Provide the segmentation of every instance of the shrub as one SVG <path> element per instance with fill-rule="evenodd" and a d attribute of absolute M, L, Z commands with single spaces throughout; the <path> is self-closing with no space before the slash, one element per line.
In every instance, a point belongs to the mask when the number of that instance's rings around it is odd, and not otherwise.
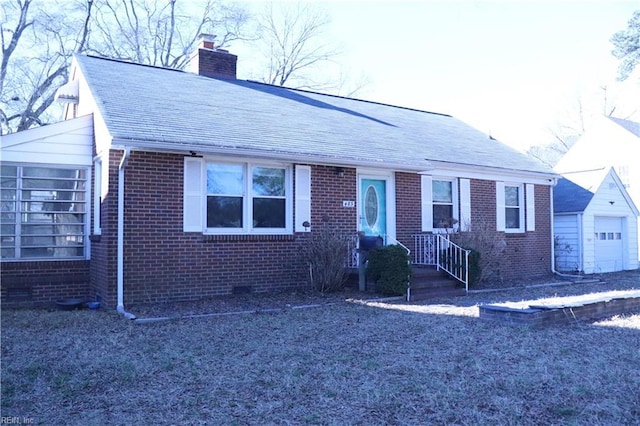
<path fill-rule="evenodd" d="M 506 243 L 503 236 L 499 233 L 495 231 L 495 225 L 491 221 L 481 220 L 476 220 L 466 227 L 470 230 L 457 233 L 451 235 L 451 239 L 457 244 L 466 249 L 472 250 L 469 259 L 469 280 L 470 284 L 484 283 L 490 280 L 500 280 L 501 271 L 505 268 L 505 255 Z"/>
<path fill-rule="evenodd" d="M 384 295 L 402 295 L 406 292 L 409 282 L 411 271 L 409 264 L 409 258 L 405 249 L 398 245 L 389 245 L 391 246 L 381 247 L 374 250 L 369 253 L 367 267 L 367 276 L 376 281 L 376 291 Z"/>
<path fill-rule="evenodd" d="M 309 281 L 314 288 L 321 292 L 330 292 L 337 291 L 342 289 L 346 280 L 345 265 L 345 261 L 348 255 L 348 245 L 345 237 L 330 229 L 329 224 L 325 224 L 319 229 L 313 231 L 305 242 L 302 248 L 302 256 L 309 269 Z"/>

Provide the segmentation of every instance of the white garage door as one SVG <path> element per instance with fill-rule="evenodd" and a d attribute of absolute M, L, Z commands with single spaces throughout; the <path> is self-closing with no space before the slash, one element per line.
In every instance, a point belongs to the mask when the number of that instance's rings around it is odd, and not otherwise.
<path fill-rule="evenodd" d="M 623 269 L 623 246 L 622 223 L 622 218 L 616 217 L 595 217 L 595 272 L 609 272 L 618 271 Z"/>

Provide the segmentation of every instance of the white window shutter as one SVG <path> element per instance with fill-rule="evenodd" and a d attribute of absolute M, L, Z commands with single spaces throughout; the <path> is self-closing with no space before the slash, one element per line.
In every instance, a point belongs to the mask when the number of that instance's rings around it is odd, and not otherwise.
<path fill-rule="evenodd" d="M 497 231 L 505 231 L 506 227 L 505 220 L 505 187 L 504 182 L 496 182 L 496 209 L 497 227 Z"/>
<path fill-rule="evenodd" d="M 312 228 L 303 226 L 304 221 L 311 223 L 311 167 L 309 166 L 296 165 L 295 170 L 295 232 L 309 232 Z"/>
<path fill-rule="evenodd" d="M 183 232 L 202 232 L 204 224 L 203 221 L 203 211 L 204 213 L 203 202 L 204 195 L 203 186 L 203 177 L 202 158 L 185 157 L 184 162 L 184 183 L 183 206 Z"/>
<path fill-rule="evenodd" d="M 535 231 L 535 199 L 534 192 L 535 188 L 533 184 L 526 184 L 526 194 L 525 192 L 526 200 L 526 231 Z"/>
<path fill-rule="evenodd" d="M 432 197 L 433 199 L 432 190 L 432 176 L 421 175 L 421 200 L 422 222 L 422 232 L 428 232 L 433 231 L 433 216 Z"/>
<path fill-rule="evenodd" d="M 102 179 L 102 160 L 103 159 L 99 158 L 94 161 L 94 176 L 93 199 L 93 235 L 101 235 L 101 223 Z"/>
<path fill-rule="evenodd" d="M 469 231 L 471 224 L 471 212 L 470 189 L 470 179 L 459 179 L 460 195 L 460 212 L 459 229 L 462 231 Z"/>

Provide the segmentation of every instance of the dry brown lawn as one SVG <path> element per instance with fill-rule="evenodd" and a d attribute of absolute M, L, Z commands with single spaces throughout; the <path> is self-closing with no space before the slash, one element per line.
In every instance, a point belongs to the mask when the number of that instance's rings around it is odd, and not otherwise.
<path fill-rule="evenodd" d="M 498 324 L 478 319 L 477 304 L 510 301 L 640 287 L 640 271 L 608 276 L 606 284 L 558 287 L 477 294 L 420 305 L 394 302 L 351 303 L 342 297 L 287 296 L 219 301 L 191 308 L 164 307 L 166 312 L 182 309 L 213 312 L 244 311 L 248 313 L 144 323 L 131 322 L 110 311 L 2 310 L 2 416 L 40 424 L 102 425 L 151 424 L 394 424 L 545 424 L 634 425 L 640 423 L 640 315 L 628 315 L 592 324 L 578 323 L 568 326 L 532 329 Z M 138 313 L 161 315 L 157 307 L 140 307 Z"/>

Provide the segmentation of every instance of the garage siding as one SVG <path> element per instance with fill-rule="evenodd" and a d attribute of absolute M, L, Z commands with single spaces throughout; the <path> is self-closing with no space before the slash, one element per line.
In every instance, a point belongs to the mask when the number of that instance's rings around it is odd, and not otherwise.
<path fill-rule="evenodd" d="M 583 225 L 584 233 L 583 237 L 584 273 L 597 273 L 604 272 L 596 256 L 596 245 L 597 241 L 595 237 L 596 227 L 596 217 L 601 218 L 617 218 L 620 222 L 622 236 L 621 241 L 622 246 L 618 255 L 619 259 L 616 263 L 615 270 L 638 269 L 638 237 L 637 218 L 623 195 L 617 186 L 611 175 L 607 175 L 600 187 L 584 212 Z M 612 263 L 611 258 L 606 263 Z M 604 223 L 600 218 L 599 223 Z"/>
<path fill-rule="evenodd" d="M 569 214 L 565 215 L 554 215 L 554 244 L 556 269 L 560 272 L 573 272 L 580 271 L 582 268 L 580 257 L 580 242 L 579 221 L 580 215 L 576 214 Z"/>

